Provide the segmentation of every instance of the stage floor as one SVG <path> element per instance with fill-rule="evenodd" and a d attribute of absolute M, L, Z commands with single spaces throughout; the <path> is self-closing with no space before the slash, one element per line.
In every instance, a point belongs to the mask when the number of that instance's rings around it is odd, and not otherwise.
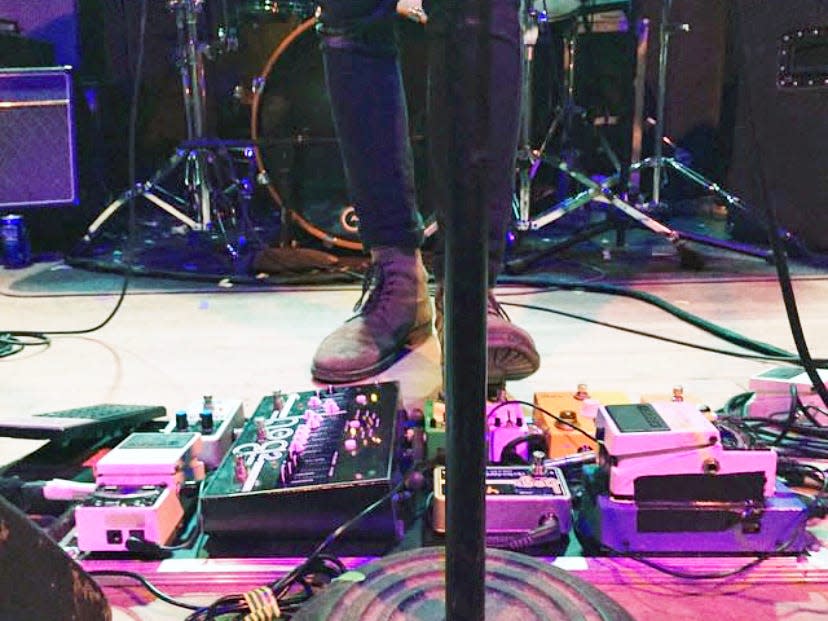
<path fill-rule="evenodd" d="M 0 361 L 0 417 L 16 417 L 102 403 L 132 403 L 165 406 L 169 414 L 204 395 L 241 399 L 247 414 L 276 389 L 299 391 L 315 388 L 308 369 L 317 343 L 348 316 L 359 295 L 358 284 L 249 287 L 215 286 L 196 289 L 153 287 L 145 283 L 129 293 L 115 317 L 104 327 L 88 334 L 54 336 L 49 347 L 33 347 Z M 699 346 L 746 353 L 653 306 L 625 296 L 574 288 L 548 290 L 504 285 L 496 290 L 510 317 L 534 336 L 543 361 L 537 374 L 506 386 L 512 397 L 530 402 L 538 391 L 573 390 L 582 382 L 593 391 L 622 391 L 633 400 L 642 394 L 667 394 L 679 384 L 688 396 L 715 409 L 747 389 L 751 376 L 778 365 L 684 346 L 663 339 L 681 340 Z M 791 558 L 771 560 L 753 572 L 724 582 L 675 580 L 629 561 L 574 559 L 569 562 L 577 573 L 620 601 L 636 619 L 697 619 L 712 612 L 722 619 L 803 621 L 828 618 L 828 559 L 823 553 L 803 562 Z M 726 262 L 717 264 L 715 278 L 628 278 L 621 286 L 656 296 L 676 307 L 752 339 L 794 352 L 795 348 L 778 284 L 768 270 L 761 278 L 726 273 Z M 89 329 L 103 320 L 115 306 L 117 287 L 86 290 L 80 285 L 27 295 L 13 289 L 22 273 L 0 269 L 1 330 L 52 332 Z M 440 389 L 440 351 L 434 336 L 374 379 L 399 381 L 405 408 L 419 407 Z M 814 358 L 828 354 L 828 274 L 812 272 L 793 281 L 806 341 Z M 111 589 L 116 619 L 180 619 L 187 615 L 153 599 L 134 585 Z M 179 593 L 203 593 L 207 581 L 193 585 L 191 569 L 159 571 L 155 564 L 145 569 Z M 8 464 L 36 449 L 41 442 L 0 438 L 2 461 Z M 235 578 L 239 583 L 256 582 L 261 573 L 278 573 L 278 566 L 258 563 L 252 576 L 241 569 Z M 212 581 L 206 591 L 217 595 L 234 584 L 231 578 Z M 575 316 L 649 333 L 653 338 L 581 320 Z M 552 314 L 511 304 L 546 307 Z M 824 525 L 815 532 L 828 541 Z"/>

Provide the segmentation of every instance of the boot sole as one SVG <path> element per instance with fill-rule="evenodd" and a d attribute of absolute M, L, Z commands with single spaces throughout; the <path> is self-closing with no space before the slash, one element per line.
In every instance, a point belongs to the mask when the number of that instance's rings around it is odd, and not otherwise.
<path fill-rule="evenodd" d="M 405 341 L 388 355 L 369 366 L 358 369 L 352 369 L 345 371 L 326 372 L 325 370 L 312 367 L 311 372 L 314 379 L 323 383 L 339 384 L 353 382 L 365 379 L 377 374 L 393 366 L 406 353 L 405 349 L 411 350 L 425 342 L 432 335 L 432 325 L 430 321 L 414 328 L 407 335 Z"/>
<path fill-rule="evenodd" d="M 539 356 L 534 352 L 530 353 L 519 351 L 511 347 L 487 349 L 487 382 L 491 385 L 504 383 L 508 381 L 517 381 L 530 376 L 536 372 L 540 365 Z"/>

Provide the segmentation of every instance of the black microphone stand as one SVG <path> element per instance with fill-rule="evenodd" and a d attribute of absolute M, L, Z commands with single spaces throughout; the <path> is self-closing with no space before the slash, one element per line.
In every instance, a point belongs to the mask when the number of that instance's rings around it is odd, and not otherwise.
<path fill-rule="evenodd" d="M 447 515 L 446 560 L 446 620 L 451 621 L 471 621 L 485 619 L 485 502 L 484 491 L 486 458 L 484 437 L 486 394 L 486 329 L 488 218 L 485 197 L 485 165 L 488 148 L 489 86 L 489 27 L 491 8 L 488 0 L 447 0 L 448 28 L 444 59 L 449 90 L 444 119 L 450 120 L 447 180 L 450 193 L 446 217 L 445 314 L 445 387 L 447 419 Z"/>

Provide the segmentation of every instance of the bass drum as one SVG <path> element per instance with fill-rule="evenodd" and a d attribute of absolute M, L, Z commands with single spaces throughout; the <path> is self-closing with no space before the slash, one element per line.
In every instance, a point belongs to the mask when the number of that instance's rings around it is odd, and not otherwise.
<path fill-rule="evenodd" d="M 256 146 L 256 157 L 260 180 L 266 181 L 267 190 L 278 208 L 286 211 L 300 227 L 326 245 L 359 251 L 363 249 L 358 233 L 358 222 L 354 206 L 349 202 L 342 162 L 334 130 L 329 99 L 326 91 L 319 37 L 315 31 L 316 19 L 312 18 L 302 22 L 280 42 L 270 56 L 256 81 L 251 114 L 251 136 Z M 422 26 L 402 19 L 399 23 L 401 60 L 409 112 L 409 119 L 419 198 L 423 197 L 426 159 L 424 134 L 426 89 L 426 42 Z"/>

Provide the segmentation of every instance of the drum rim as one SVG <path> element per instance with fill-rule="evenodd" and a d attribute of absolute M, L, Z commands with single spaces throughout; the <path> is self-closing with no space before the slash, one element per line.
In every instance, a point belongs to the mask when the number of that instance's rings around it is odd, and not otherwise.
<path fill-rule="evenodd" d="M 313 236 L 327 244 L 351 250 L 365 251 L 361 242 L 345 239 L 330 234 L 313 224 L 292 207 L 288 206 L 269 177 L 261 151 L 258 146 L 259 136 L 259 115 L 261 98 L 265 89 L 261 88 L 254 91 L 251 109 L 251 133 L 254 155 L 259 175 L 267 180 L 266 186 L 270 195 L 279 208 L 287 211 L 295 222 Z M 319 19 L 315 16 L 305 20 L 287 34 L 271 54 L 257 78 L 265 85 L 275 65 L 289 47 L 303 34 L 316 26 Z"/>

